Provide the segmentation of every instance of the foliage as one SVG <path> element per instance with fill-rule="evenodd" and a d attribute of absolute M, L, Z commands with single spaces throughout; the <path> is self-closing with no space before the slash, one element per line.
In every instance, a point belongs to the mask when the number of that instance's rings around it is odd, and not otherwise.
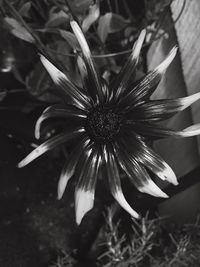
<path fill-rule="evenodd" d="M 73 257 L 69 254 L 68 254 L 63 251 L 61 255 L 59 255 L 55 263 L 51 264 L 50 267 L 73 267 L 76 262 L 75 258 L 74 260 Z"/>
<path fill-rule="evenodd" d="M 112 77 L 112 73 L 117 73 L 125 58 L 119 56 L 121 53 L 128 57 L 131 48 L 142 28 L 146 25 L 148 32 L 148 39 L 151 43 L 154 38 L 159 36 L 154 32 L 160 32 L 156 25 L 160 18 L 160 16 L 164 11 L 171 1 L 146 1 L 145 9 L 140 6 L 139 1 L 135 1 L 135 5 L 140 7 L 136 16 L 131 8 L 132 2 L 127 0 L 122 3 L 118 0 L 112 2 L 108 0 L 75 0 L 70 2 L 75 13 L 81 24 L 96 60 L 102 73 L 109 72 L 108 77 Z M 49 1 L 51 0 L 36 1 L 18 0 L 7 1 L 3 0 L 1 7 L 1 14 L 4 22 L 4 26 L 11 34 L 24 41 L 32 43 L 32 37 L 27 30 L 19 16 L 23 18 L 34 34 L 37 35 L 44 44 L 49 54 L 68 69 L 68 75 L 78 82 L 78 71 L 76 67 L 76 58 L 72 51 L 79 48 L 75 36 L 70 30 L 69 23 L 69 19 L 70 13 L 64 0 Z M 49 92 L 47 93 L 47 86 L 43 86 L 45 77 L 46 84 L 51 84 L 50 79 L 46 74 L 44 69 L 38 64 L 24 77 L 19 65 L 15 64 L 12 69 L 16 78 L 28 88 L 28 92 L 39 100 L 44 100 L 48 102 L 53 102 L 55 92 L 49 87 Z M 15 50 L 14 43 L 11 38 L 10 42 L 13 50 Z M 26 65 L 26 59 L 22 57 L 22 59 Z M 34 61 L 38 60 L 36 55 Z M 37 76 L 37 80 L 32 78 Z M 8 1 L 10 5 L 7 5 Z"/>
<path fill-rule="evenodd" d="M 195 224 L 186 224 L 179 227 L 174 225 L 167 229 L 163 225 L 164 219 L 160 218 L 154 219 L 150 219 L 147 214 L 140 222 L 133 220 L 132 223 L 132 231 L 126 234 L 120 229 L 123 227 L 123 223 L 117 222 L 113 219 L 113 213 L 110 208 L 106 216 L 106 224 L 103 229 L 104 237 L 104 241 L 102 244 L 104 251 L 96 260 L 96 266 L 109 267 L 141 267 L 146 266 L 169 267 L 199 266 L 200 262 L 199 254 L 200 252 L 200 226 L 198 218 Z M 67 259 L 67 263 L 75 259 L 64 253 L 63 256 L 59 256 L 57 263 L 52 266 L 55 267 L 59 267 L 72 266 L 70 265 L 65 265 L 65 259 Z"/>

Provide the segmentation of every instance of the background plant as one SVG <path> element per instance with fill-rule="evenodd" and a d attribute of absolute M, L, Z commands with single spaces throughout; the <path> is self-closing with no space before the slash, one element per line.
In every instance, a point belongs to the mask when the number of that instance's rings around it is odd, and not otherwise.
<path fill-rule="evenodd" d="M 72 7 L 80 22 L 92 49 L 93 54 L 102 73 L 108 78 L 119 71 L 120 67 L 131 51 L 133 44 L 142 28 L 146 27 L 148 31 L 148 42 L 152 42 L 156 38 L 163 33 L 160 23 L 161 16 L 165 12 L 171 1 L 144 1 L 136 1 L 132 2 L 127 0 L 122 3 L 118 0 L 114 1 L 104 0 L 99 0 L 95 1 L 91 0 L 71 1 Z M 78 49 L 78 44 L 74 35 L 70 30 L 69 23 L 69 13 L 65 1 L 49 1 L 51 0 L 37 1 L 14 0 L 12 1 L 2 1 L 1 8 L 1 16 L 4 23 L 4 28 L 8 30 L 13 35 L 24 41 L 29 41 L 30 36 L 24 28 L 23 23 L 20 23 L 13 8 L 19 13 L 30 27 L 40 38 L 44 44 L 48 53 L 62 64 L 68 69 L 68 74 L 79 84 L 78 71 L 76 67 L 76 58 L 73 53 L 73 49 Z M 54 97 L 56 93 L 52 83 L 46 72 L 38 61 L 36 56 L 33 52 L 33 63 L 29 72 L 25 75 L 21 72 L 19 64 L 16 62 L 16 53 L 13 52 L 13 62 L 9 63 L 13 65 L 10 69 L 15 70 L 16 77 L 27 89 L 29 93 L 38 99 L 49 102 L 53 101 L 50 95 Z M 11 50 L 14 50 L 14 42 L 10 35 Z M 134 7 L 138 9 L 134 14 Z"/>

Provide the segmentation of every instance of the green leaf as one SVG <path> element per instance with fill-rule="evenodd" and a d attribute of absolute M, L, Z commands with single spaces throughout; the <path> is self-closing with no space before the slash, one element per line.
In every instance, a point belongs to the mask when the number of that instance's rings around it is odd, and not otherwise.
<path fill-rule="evenodd" d="M 57 27 L 63 24 L 67 24 L 69 21 L 69 15 L 65 13 L 65 12 L 61 10 L 57 10 L 56 6 L 55 8 L 54 6 L 50 11 L 49 16 L 49 20 L 47 21 L 45 26 L 48 27 Z"/>
<path fill-rule="evenodd" d="M 118 32 L 125 28 L 127 25 L 129 21 L 125 19 L 121 16 L 110 12 L 100 17 L 97 31 L 100 38 L 104 44 L 108 36 L 108 34 Z"/>
<path fill-rule="evenodd" d="M 84 32 L 87 32 L 90 27 L 98 18 L 100 14 L 99 3 L 99 1 L 97 1 L 95 5 L 90 6 L 88 14 L 85 19 L 84 19 L 82 24 L 82 28 Z"/>
<path fill-rule="evenodd" d="M 76 49 L 80 50 L 80 47 L 76 38 L 74 34 L 68 31 L 63 30 L 59 30 L 59 31 L 61 35 L 67 42 L 71 47 L 72 49 Z"/>
<path fill-rule="evenodd" d="M 34 40 L 31 34 L 20 24 L 19 23 L 18 21 L 14 19 L 9 17 L 5 17 L 4 19 L 8 26 L 11 30 L 11 33 L 15 36 L 25 41 L 32 43 L 34 43 Z"/>
<path fill-rule="evenodd" d="M 22 6 L 19 11 L 20 15 L 24 17 L 29 17 L 29 13 L 31 6 L 31 2 L 26 2 L 28 3 L 24 3 Z"/>
<path fill-rule="evenodd" d="M 97 32 L 100 38 L 103 43 L 105 42 L 109 33 L 110 24 L 112 19 L 112 13 L 106 13 L 106 14 L 100 17 L 98 25 Z"/>
<path fill-rule="evenodd" d="M 129 21 L 127 20 L 121 16 L 117 14 L 112 13 L 114 14 L 112 14 L 112 19 L 110 25 L 110 29 L 109 33 L 112 33 L 120 31 L 126 27 Z"/>
<path fill-rule="evenodd" d="M 73 7 L 75 7 L 77 11 L 81 11 L 81 12 L 89 8 L 89 6 L 93 4 L 93 0 L 73 0 L 72 2 L 71 0 Z"/>

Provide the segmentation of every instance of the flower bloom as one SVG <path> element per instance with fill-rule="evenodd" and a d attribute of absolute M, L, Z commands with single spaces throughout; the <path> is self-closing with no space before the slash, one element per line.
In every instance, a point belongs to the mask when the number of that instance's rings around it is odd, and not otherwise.
<path fill-rule="evenodd" d="M 64 104 L 49 106 L 42 114 L 36 123 L 35 132 L 36 138 L 40 138 L 40 132 L 43 122 L 51 118 L 61 118 L 68 123 L 73 121 L 75 126 L 50 138 L 34 150 L 17 165 L 23 167 L 46 152 L 75 138 L 77 142 L 62 170 L 58 184 L 58 198 L 61 198 L 69 180 L 74 174 L 77 179 L 75 191 L 75 203 L 76 221 L 79 225 L 83 217 L 94 206 L 95 188 L 97 179 L 102 170 L 106 171 L 106 178 L 109 182 L 111 193 L 116 200 L 132 217 L 139 218 L 138 214 L 127 202 L 122 191 L 120 177 L 120 172 L 123 171 L 138 190 L 156 197 L 169 197 L 153 181 L 149 175 L 149 170 L 161 179 L 177 185 L 177 179 L 173 171 L 167 163 L 149 147 L 147 141 L 153 138 L 162 138 L 171 136 L 178 137 L 188 137 L 200 134 L 200 124 L 196 124 L 185 129 L 178 131 L 159 126 L 158 122 L 169 118 L 178 112 L 185 109 L 200 98 L 200 93 L 181 98 L 175 99 L 150 100 L 150 97 L 157 87 L 163 75 L 177 53 L 178 48 L 174 47 L 164 61 L 154 70 L 135 83 L 133 82 L 140 53 L 145 37 L 145 29 L 141 32 L 133 47 L 132 52 L 126 63 L 119 73 L 109 85 L 100 75 L 93 60 L 88 44 L 78 23 L 72 19 L 70 23 L 81 49 L 77 59 L 83 85 L 81 89 L 44 53 L 39 54 L 42 63 L 58 88 L 60 88 L 70 101 Z"/>

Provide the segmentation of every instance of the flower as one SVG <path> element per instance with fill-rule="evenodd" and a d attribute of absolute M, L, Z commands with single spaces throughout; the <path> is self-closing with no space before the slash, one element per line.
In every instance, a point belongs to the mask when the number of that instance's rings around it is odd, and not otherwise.
<path fill-rule="evenodd" d="M 44 54 L 40 54 L 41 61 L 54 82 L 71 101 L 61 105 L 53 105 L 44 110 L 36 124 L 35 131 L 36 138 L 40 138 L 40 130 L 44 121 L 53 118 L 62 118 L 67 123 L 73 121 L 75 126 L 59 134 L 52 137 L 39 146 L 17 165 L 23 167 L 46 152 L 73 139 L 77 139 L 77 144 L 62 170 L 58 184 L 58 198 L 61 198 L 69 180 L 74 174 L 78 180 L 75 190 L 75 203 L 76 221 L 79 225 L 84 215 L 94 206 L 95 188 L 97 179 L 102 170 L 106 170 L 111 192 L 116 201 L 133 217 L 138 218 L 139 214 L 127 203 L 122 191 L 120 177 L 120 172 L 123 171 L 138 190 L 156 197 L 169 197 L 151 180 L 148 170 L 161 179 L 177 185 L 177 179 L 173 171 L 167 163 L 148 146 L 148 139 L 172 136 L 177 137 L 188 137 L 200 134 L 200 124 L 196 124 L 180 131 L 176 131 L 160 126 L 158 122 L 169 118 L 178 112 L 185 109 L 200 98 L 200 92 L 186 97 L 175 99 L 150 100 L 151 95 L 157 87 L 166 70 L 174 58 L 177 52 L 177 47 L 174 47 L 166 58 L 156 69 L 151 71 L 139 81 L 133 83 L 139 56 L 146 34 L 145 29 L 141 32 L 133 47 L 132 52 L 125 65 L 113 81 L 108 85 L 100 75 L 91 55 L 89 47 L 80 26 L 75 20 L 71 19 L 71 27 L 77 39 L 81 49 L 77 60 L 84 88 L 79 88 L 56 64 Z"/>

